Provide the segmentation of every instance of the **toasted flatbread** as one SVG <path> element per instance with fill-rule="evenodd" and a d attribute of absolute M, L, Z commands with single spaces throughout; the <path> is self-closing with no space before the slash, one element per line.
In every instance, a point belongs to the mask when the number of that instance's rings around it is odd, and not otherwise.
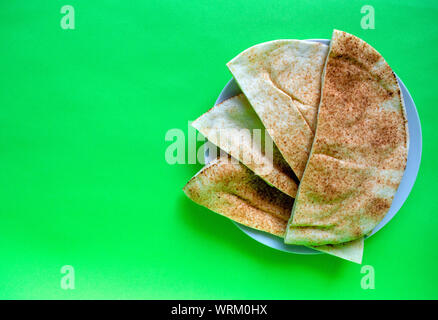
<path fill-rule="evenodd" d="M 407 119 L 398 83 L 392 70 L 380 54 L 366 42 L 350 34 L 334 30 L 324 73 L 322 95 L 318 113 L 317 127 L 311 153 L 299 189 L 285 238 L 285 243 L 308 245 L 336 244 L 357 239 L 370 233 L 382 219 L 388 211 L 403 175 L 407 160 L 408 142 Z"/>
<path fill-rule="evenodd" d="M 297 40 L 277 40 L 256 45 L 246 50 L 230 61 L 227 65 L 240 87 L 264 125 L 286 161 L 299 179 L 302 177 L 313 139 L 317 112 L 320 96 L 321 76 L 328 49 L 326 45 L 319 43 Z"/>
<path fill-rule="evenodd" d="M 270 186 L 239 162 L 232 162 L 228 157 L 221 157 L 211 162 L 193 177 L 186 185 L 183 190 L 190 199 L 208 208 L 237 222 L 250 227 L 265 231 L 278 236 L 284 235 L 285 230 L 292 206 L 293 199 L 275 188 Z"/>
<path fill-rule="evenodd" d="M 200 132 L 211 142 L 218 146 L 232 156 L 240 161 L 269 184 L 277 188 L 292 197 L 295 197 L 298 188 L 295 175 L 280 153 L 255 112 L 250 105 L 244 94 L 239 94 L 215 106 L 192 123 L 192 126 Z"/>
<path fill-rule="evenodd" d="M 239 162 L 226 157 L 221 157 L 212 161 L 192 178 L 183 189 L 186 195 L 195 202 L 213 211 L 242 224 L 280 237 L 284 236 L 294 199 L 270 186 Z M 315 247 L 314 249 L 358 263 L 361 263 L 363 248 L 363 239 L 354 242 L 340 245 Z"/>

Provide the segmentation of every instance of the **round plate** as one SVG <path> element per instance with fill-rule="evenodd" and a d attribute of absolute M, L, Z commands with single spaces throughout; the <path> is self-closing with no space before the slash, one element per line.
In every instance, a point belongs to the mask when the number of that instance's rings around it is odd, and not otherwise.
<path fill-rule="evenodd" d="M 396 214 L 406 200 L 415 182 L 419 168 L 421 159 L 422 143 L 421 127 L 419 117 L 413 100 L 408 90 L 399 77 L 396 75 L 398 81 L 400 86 L 406 110 L 408 120 L 409 138 L 409 148 L 406 169 L 391 206 L 388 212 L 381 222 L 377 225 L 370 235 L 365 238 L 368 238 L 385 226 Z M 304 246 L 298 245 L 288 245 L 284 243 L 282 238 L 242 225 L 236 222 L 234 222 L 242 231 L 255 240 L 263 244 L 272 248 L 287 252 L 301 254 L 319 254 L 320 252 Z M 215 103 L 215 105 L 242 92 L 234 78 L 229 81 L 220 94 Z M 330 40 L 324 39 L 310 39 L 307 41 L 318 42 L 329 45 Z"/>

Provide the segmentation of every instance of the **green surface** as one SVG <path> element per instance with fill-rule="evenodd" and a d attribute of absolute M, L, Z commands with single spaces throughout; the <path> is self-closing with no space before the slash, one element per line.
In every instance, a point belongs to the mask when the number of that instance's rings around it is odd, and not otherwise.
<path fill-rule="evenodd" d="M 0 298 L 135 298 L 251 298 L 274 299 L 321 298 L 438 298 L 437 201 L 435 196 L 438 133 L 436 123 L 438 59 L 438 3 L 434 1 L 197 1 L 21 1 L 1 1 L 0 13 Z M 374 290 L 361 290 L 361 266 L 325 255 L 306 256 L 283 253 L 263 246 L 246 236 L 229 221 L 189 201 L 180 189 L 202 165 L 168 165 L 163 157 L 166 149 L 165 133 L 172 128 L 187 130 L 187 123 L 211 107 L 221 89 L 231 77 L 224 64 L 247 47 L 265 41 L 283 38 L 330 38 L 333 28 L 344 30 L 365 39 L 381 52 L 409 89 L 417 106 L 423 129 L 423 157 L 418 179 L 408 200 L 391 223 L 365 243 L 364 265 L 374 266 L 376 278 Z M 374 5 L 376 15 L 375 30 L 362 30 L 360 9 L 365 4 Z M 73 265 L 76 275 L 75 290 L 63 290 L 60 286 L 62 265 Z M 61 5 L 74 5 L 76 30 L 61 30 Z"/>

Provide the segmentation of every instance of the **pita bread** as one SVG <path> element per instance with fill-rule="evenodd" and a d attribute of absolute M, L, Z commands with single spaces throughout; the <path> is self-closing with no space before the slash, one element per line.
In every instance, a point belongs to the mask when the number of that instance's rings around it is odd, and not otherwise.
<path fill-rule="evenodd" d="M 311 154 L 302 178 L 285 239 L 286 243 L 310 245 L 334 244 L 354 240 L 369 234 L 382 219 L 388 211 L 403 175 L 407 160 L 408 144 L 407 121 L 399 86 L 392 70 L 380 54 L 366 42 L 350 34 L 335 30 L 326 64 L 321 102 L 318 114 L 317 128 Z"/>
<path fill-rule="evenodd" d="M 239 94 L 215 106 L 206 113 L 193 122 L 192 125 L 210 141 L 232 156 L 240 161 L 269 184 L 277 188 L 292 197 L 295 197 L 298 187 L 295 181 L 296 177 L 273 142 L 254 110 L 253 110 L 244 94 Z M 265 151 L 265 143 L 271 146 L 271 153 Z M 257 130 L 259 136 L 257 140 L 255 136 Z"/>
<path fill-rule="evenodd" d="M 361 238 L 348 242 L 332 245 L 331 244 L 320 246 L 314 247 L 308 246 L 319 251 L 353 262 L 360 264 L 362 263 L 363 252 L 364 248 L 364 239 L 362 236 Z"/>
<path fill-rule="evenodd" d="M 321 76 L 328 49 L 326 45 L 319 43 L 296 40 L 277 40 L 256 45 L 246 50 L 230 61 L 227 65 L 245 95 L 261 120 L 286 161 L 299 179 L 301 179 L 311 148 L 316 115 L 320 97 Z"/>
<path fill-rule="evenodd" d="M 289 218 L 293 202 L 292 198 L 265 183 L 261 178 L 253 174 L 250 170 L 240 163 L 232 162 L 229 158 L 221 157 L 211 162 L 189 181 L 183 189 L 187 196 L 194 201 L 216 212 L 244 225 L 271 233 L 278 236 L 283 235 Z"/>
<path fill-rule="evenodd" d="M 275 188 L 271 187 L 242 164 L 237 161 L 232 162 L 230 158 L 222 157 L 212 161 L 192 178 L 183 189 L 186 195 L 195 202 L 239 223 L 283 238 L 293 203 L 293 199 Z M 339 246 L 321 246 L 314 249 L 355 262 L 361 263 L 363 248 L 363 239 L 351 243 L 343 244 Z"/>

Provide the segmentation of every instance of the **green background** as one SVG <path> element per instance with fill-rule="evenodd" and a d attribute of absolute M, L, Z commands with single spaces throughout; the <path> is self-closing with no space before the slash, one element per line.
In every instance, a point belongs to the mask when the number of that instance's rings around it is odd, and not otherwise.
<path fill-rule="evenodd" d="M 8 0 L 0 3 L 0 298 L 55 298 L 59 299 L 116 298 L 200 298 L 287 299 L 310 298 L 438 298 L 438 277 L 436 167 L 438 133 L 436 125 L 438 59 L 438 3 L 434 1 L 245 1 L 241 0 L 201 1 L 102 1 Z M 224 64 L 243 50 L 257 43 L 280 38 L 330 38 L 333 28 L 344 30 L 363 38 L 380 51 L 409 89 L 416 103 L 422 124 L 423 152 L 421 168 L 412 192 L 402 209 L 389 225 L 365 243 L 364 264 L 375 268 L 375 290 L 361 290 L 361 266 L 326 255 L 308 256 L 283 253 L 261 245 L 244 234 L 229 221 L 193 203 L 185 197 L 181 188 L 202 165 L 168 165 L 165 160 L 165 150 L 171 144 L 163 139 L 168 129 L 179 128 L 187 132 L 187 124 L 212 106 L 220 91 L 231 76 Z M 60 8 L 67 3 L 75 7 L 75 30 L 62 30 Z M 76 277 L 75 290 L 63 290 L 60 286 L 62 265 L 73 265 Z M 375 8 L 375 30 L 362 30 L 360 8 L 367 3 Z"/>

